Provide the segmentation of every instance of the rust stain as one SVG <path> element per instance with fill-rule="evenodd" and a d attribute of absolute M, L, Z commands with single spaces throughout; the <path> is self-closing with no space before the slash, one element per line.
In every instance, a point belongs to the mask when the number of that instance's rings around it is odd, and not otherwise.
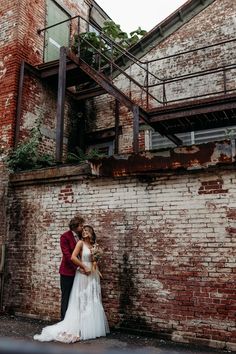
<path fill-rule="evenodd" d="M 236 220 L 236 208 L 229 208 L 229 210 L 227 210 L 227 215 L 228 219 Z"/>
<path fill-rule="evenodd" d="M 216 165 L 220 163 L 224 163 L 231 164 L 234 160 L 234 156 L 232 156 L 231 141 L 224 141 L 220 143 L 213 142 L 196 146 L 182 147 L 167 150 L 148 152 L 143 152 L 139 154 L 126 155 L 90 160 L 92 174 L 100 176 L 122 176 L 147 173 L 158 172 L 165 170 L 174 170 L 183 169 L 188 170 L 205 168 Z"/>
<path fill-rule="evenodd" d="M 227 233 L 232 234 L 236 234 L 236 228 L 234 227 L 226 227 L 226 229 Z"/>

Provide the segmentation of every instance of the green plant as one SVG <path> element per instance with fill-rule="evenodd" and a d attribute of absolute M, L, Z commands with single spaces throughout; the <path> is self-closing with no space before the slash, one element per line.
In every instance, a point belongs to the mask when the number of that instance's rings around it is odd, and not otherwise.
<path fill-rule="evenodd" d="M 22 142 L 17 145 L 17 147 L 10 152 L 6 160 L 8 167 L 15 172 L 23 170 L 40 168 L 54 165 L 55 164 L 52 156 L 48 154 L 41 154 L 38 149 L 39 145 L 39 133 L 37 129 L 33 129 L 31 132 L 31 135 Z"/>
<path fill-rule="evenodd" d="M 126 49 L 137 42 L 148 32 L 138 27 L 138 29 L 133 31 L 129 33 L 129 35 L 125 32 L 121 30 L 120 25 L 117 24 L 113 21 L 108 20 L 110 21 L 105 21 L 102 30 L 103 33 L 110 38 L 115 42 L 121 46 L 122 48 Z"/>
<path fill-rule="evenodd" d="M 105 44 L 102 42 L 97 34 L 93 32 L 85 32 L 80 34 L 80 55 L 82 59 L 91 64 L 95 64 L 96 58 L 95 54 L 97 50 L 101 50 L 103 53 L 105 50 Z M 74 34 L 74 41 L 72 47 L 72 49 L 75 53 L 78 49 L 78 47 L 79 39 L 78 34 Z"/>
<path fill-rule="evenodd" d="M 68 153 L 67 160 L 68 163 L 73 163 L 77 162 L 81 163 L 85 162 L 90 159 L 95 158 L 100 158 L 104 157 L 104 154 L 100 153 L 97 149 L 92 149 L 87 152 L 84 152 L 81 148 L 77 147 L 76 146 L 74 154 L 73 152 Z"/>
<path fill-rule="evenodd" d="M 144 36 L 147 32 L 139 27 L 137 30 L 130 32 L 129 36 L 126 32 L 121 30 L 120 26 L 113 21 L 105 21 L 101 31 L 101 35 L 97 33 L 93 32 L 87 32 L 81 33 L 78 37 L 78 34 L 74 34 L 73 43 L 71 48 L 74 52 L 78 52 L 78 45 L 81 44 L 79 49 L 81 58 L 91 65 L 98 66 L 97 59 L 99 52 L 102 54 L 100 58 L 101 61 L 100 64 L 102 66 L 107 63 L 107 59 L 113 59 L 113 60 L 122 55 L 122 49 L 126 50 L 128 48 L 138 42 L 142 36 Z M 116 46 L 112 46 L 110 42 L 101 36 L 103 34 L 121 47 L 121 49 Z"/>

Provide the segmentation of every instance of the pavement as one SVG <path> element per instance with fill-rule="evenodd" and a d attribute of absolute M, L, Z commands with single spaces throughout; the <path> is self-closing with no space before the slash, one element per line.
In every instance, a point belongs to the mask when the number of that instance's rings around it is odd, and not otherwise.
<path fill-rule="evenodd" d="M 48 324 L 42 321 L 14 316 L 6 315 L 0 315 L 0 354 L 48 354 L 78 354 L 82 353 L 91 354 L 147 354 L 217 354 L 229 353 L 229 351 L 219 350 L 176 343 L 169 342 L 165 340 L 161 340 L 156 338 L 115 331 L 110 333 L 107 337 L 102 337 L 97 339 L 78 342 L 73 344 L 64 344 L 56 342 L 48 343 L 41 343 L 33 341 L 33 335 L 41 332 L 42 327 Z"/>

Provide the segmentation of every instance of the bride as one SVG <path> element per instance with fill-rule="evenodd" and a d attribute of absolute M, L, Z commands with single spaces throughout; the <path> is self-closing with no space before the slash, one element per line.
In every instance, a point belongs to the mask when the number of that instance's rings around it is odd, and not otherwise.
<path fill-rule="evenodd" d="M 82 236 L 82 240 L 78 241 L 71 257 L 71 259 L 78 267 L 71 292 L 67 311 L 64 320 L 53 325 L 45 327 L 40 334 L 35 335 L 33 339 L 40 341 L 57 341 L 65 343 L 73 343 L 80 340 L 90 339 L 103 336 L 110 332 L 106 316 L 103 307 L 101 299 L 100 275 L 98 267 L 92 267 L 92 259 L 91 250 L 96 240 L 96 236 L 92 227 L 88 225 L 83 227 Z"/>

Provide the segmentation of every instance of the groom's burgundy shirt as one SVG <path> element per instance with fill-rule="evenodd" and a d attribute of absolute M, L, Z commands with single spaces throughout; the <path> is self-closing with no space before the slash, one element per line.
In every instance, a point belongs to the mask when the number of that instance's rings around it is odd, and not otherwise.
<path fill-rule="evenodd" d="M 74 276 L 76 271 L 77 267 L 71 260 L 71 256 L 74 249 L 76 245 L 76 241 L 72 231 L 70 230 L 61 235 L 60 240 L 60 244 L 63 256 L 62 257 L 61 266 L 60 264 L 59 273 L 62 275 L 70 276 Z"/>

